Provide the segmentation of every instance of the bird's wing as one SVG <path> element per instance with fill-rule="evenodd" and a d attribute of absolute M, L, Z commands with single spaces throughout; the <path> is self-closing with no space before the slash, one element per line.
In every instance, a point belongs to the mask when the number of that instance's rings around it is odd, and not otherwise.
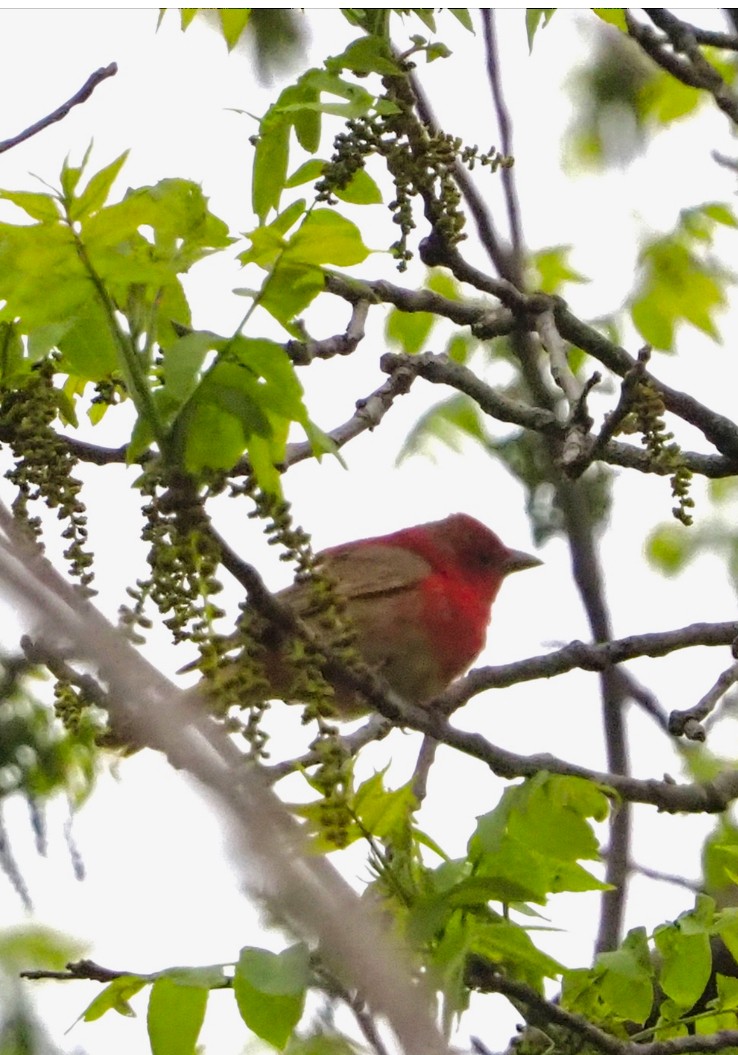
<path fill-rule="evenodd" d="M 322 571 L 335 583 L 338 594 L 346 600 L 354 600 L 406 590 L 420 582 L 429 574 L 430 566 L 424 558 L 403 547 L 369 544 L 344 548 L 340 547 L 325 551 L 318 555 L 318 574 Z M 278 595 L 283 600 L 300 616 L 307 614 L 315 602 L 315 593 L 308 582 L 301 582 L 292 585 Z"/>

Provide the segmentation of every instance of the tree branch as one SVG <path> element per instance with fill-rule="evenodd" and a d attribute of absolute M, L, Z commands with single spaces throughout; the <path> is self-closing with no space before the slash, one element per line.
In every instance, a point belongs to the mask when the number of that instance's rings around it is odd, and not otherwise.
<path fill-rule="evenodd" d="M 709 63 L 702 53 L 689 24 L 681 20 L 666 9 L 644 9 L 649 17 L 666 35 L 675 52 L 682 52 L 688 57 L 686 62 L 677 59 L 675 55 L 671 56 L 650 37 L 644 31 L 646 27 L 641 27 L 626 13 L 628 30 L 655 61 L 684 83 L 693 87 L 707 90 L 713 97 L 717 105 L 734 123 L 738 123 L 738 99 L 730 90 L 716 68 Z"/>
<path fill-rule="evenodd" d="M 343 424 L 330 431 L 328 435 L 335 445 L 339 449 L 365 431 L 371 431 L 380 424 L 384 416 L 392 407 L 396 398 L 408 393 L 417 375 L 403 364 L 399 364 L 385 383 L 368 396 L 356 401 L 356 413 Z M 315 456 L 312 445 L 308 442 L 288 444 L 283 465 L 286 469 L 299 462 Z M 250 466 L 245 459 L 237 467 L 235 472 L 247 472 Z"/>
<path fill-rule="evenodd" d="M 107 67 L 98 69 L 90 76 L 82 87 L 68 100 L 51 113 L 15 136 L 0 142 L 0 153 L 4 153 L 42 131 L 52 124 L 65 118 L 73 107 L 85 102 L 91 95 L 97 86 L 106 79 L 113 76 L 119 71 L 116 63 L 111 63 Z"/>
<path fill-rule="evenodd" d="M 603 642 L 586 644 L 580 641 L 573 641 L 557 651 L 502 665 L 476 668 L 453 684 L 438 700 L 438 707 L 443 713 L 450 714 L 474 696 L 489 689 L 498 689 L 528 681 L 552 677 L 577 669 L 600 672 L 618 664 L 640 657 L 659 657 L 684 648 L 731 646 L 738 635 L 738 621 L 716 623 L 697 623 L 675 630 L 641 634 Z"/>
<path fill-rule="evenodd" d="M 558 1004 L 546 1000 L 537 992 L 526 984 L 499 973 L 485 976 L 484 991 L 501 993 L 514 1001 L 527 1006 L 531 1024 L 544 1029 L 546 1024 L 558 1026 L 578 1036 L 604 1055 L 685 1055 L 692 1052 L 719 1052 L 738 1045 L 738 1030 L 724 1030 L 708 1035 L 681 1036 L 662 1041 L 646 1043 L 621 1040 L 608 1033 L 579 1016 L 565 1010 Z"/>
<path fill-rule="evenodd" d="M 513 154 L 512 139 L 512 125 L 502 89 L 499 60 L 493 9 L 481 8 L 481 14 L 484 35 L 486 71 L 491 90 L 500 136 L 500 145 L 501 153 L 509 157 Z M 514 189 L 514 178 L 511 168 L 503 167 L 501 174 L 508 221 L 512 260 L 519 268 L 524 250 L 520 212 L 517 194 Z M 506 275 L 514 281 L 516 276 Z"/>
<path fill-rule="evenodd" d="M 0 579 L 7 594 L 33 619 L 47 648 L 58 647 L 61 653 L 92 665 L 109 687 L 111 714 L 123 724 L 134 726 L 141 741 L 165 754 L 175 768 L 186 770 L 213 792 L 230 826 L 232 851 L 249 889 L 268 904 L 272 912 L 308 939 L 319 938 L 322 956 L 345 985 L 362 993 L 373 1013 L 385 1015 L 407 1055 L 446 1055 L 447 1047 L 433 1021 L 429 999 L 411 976 L 408 957 L 391 939 L 375 908 L 359 898 L 326 859 L 310 853 L 300 827 L 266 785 L 257 768 L 245 766 L 243 757 L 226 733 L 211 720 L 196 695 L 181 693 L 147 661 L 79 593 L 69 586 L 20 531 L 5 506 L 0 506 L 0 526 L 6 535 L 0 541 Z"/>
<path fill-rule="evenodd" d="M 738 771 L 726 770 L 710 781 L 701 783 L 679 784 L 672 780 L 644 780 L 613 772 L 597 771 L 562 760 L 549 754 L 519 755 L 494 745 L 480 734 L 456 729 L 436 713 L 414 708 L 408 718 L 408 725 L 435 738 L 440 742 L 482 762 L 497 776 L 507 780 L 532 777 L 542 771 L 581 778 L 605 788 L 612 788 L 619 800 L 654 806 L 660 811 L 675 813 L 721 813 L 738 798 Z"/>

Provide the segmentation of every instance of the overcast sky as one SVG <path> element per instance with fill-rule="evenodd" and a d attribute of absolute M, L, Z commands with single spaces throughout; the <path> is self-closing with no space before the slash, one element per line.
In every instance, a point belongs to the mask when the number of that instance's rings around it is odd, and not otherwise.
<path fill-rule="evenodd" d="M 31 172 L 54 184 L 65 155 L 77 162 L 93 138 L 92 172 L 131 147 L 119 190 L 176 175 L 201 182 L 214 210 L 238 232 L 253 227 L 247 178 L 254 121 L 236 110 L 262 114 L 275 92 L 256 84 L 245 52 L 228 55 L 221 39 L 202 24 L 182 35 L 171 11 L 157 34 L 155 11 L 43 11 L 0 11 L 0 32 L 6 44 L 0 84 L 4 105 L 0 138 L 11 136 L 69 98 L 93 70 L 116 60 L 120 72 L 62 122 L 1 158 L 0 187 L 36 190 Z M 36 859 L 20 806 L 10 812 L 15 845 L 41 920 L 89 941 L 88 955 L 106 966 L 138 971 L 233 960 L 243 944 L 283 945 L 282 936 L 261 931 L 255 911 L 236 890 L 209 806 L 156 756 L 149 751 L 119 764 L 75 822 L 75 838 L 88 872 L 85 883 L 76 883 L 57 825 L 47 861 Z M 594 281 L 568 291 L 574 310 L 587 315 L 616 308 L 632 282 L 636 234 L 672 226 L 680 204 L 732 199 L 734 180 L 710 161 L 711 148 L 734 153 L 723 118 L 706 112 L 697 131 L 676 128 L 634 165 L 597 180 L 563 176 L 558 157 L 569 104 L 562 83 L 571 64 L 584 58 L 588 36 L 577 26 L 591 16 L 559 12 L 528 57 L 522 13 L 499 14 L 505 84 L 515 129 L 515 154 L 525 230 L 530 247 L 573 243 L 573 264 Z M 312 532 L 317 547 L 465 510 L 485 521 L 512 547 L 532 549 L 522 492 L 503 470 L 476 449 L 393 465 L 411 422 L 442 394 L 418 386 L 373 436 L 364 435 L 345 452 L 348 472 L 333 461 L 294 468 L 284 483 L 298 520 Z M 734 618 L 734 598 L 716 559 L 706 558 L 676 582 L 666 582 L 643 567 L 640 550 L 646 534 L 671 509 L 667 482 L 629 477 L 619 484 L 612 528 L 602 545 L 616 634 Z M 582 673 L 472 701 L 456 720 L 515 752 L 547 751 L 596 768 L 604 766 L 595 678 Z M 506 584 L 496 607 L 489 646 L 481 662 L 506 662 L 586 635 L 586 625 L 570 577 L 565 545 L 554 541 L 542 551 L 545 567 Z M 115 468 L 89 473 L 92 541 L 99 554 L 101 606 L 113 616 L 127 584 L 143 572 L 140 523 L 126 489 L 135 474 Z M 456 56 L 427 69 L 432 105 L 450 130 L 485 148 L 498 140 L 482 70 L 481 45 L 446 14 L 438 23 Z M 442 750 L 420 823 L 453 855 L 463 853 L 476 813 L 492 807 L 501 786 L 467 759 Z M 355 400 L 381 384 L 382 327 L 374 323 L 362 348 L 347 362 L 320 363 L 302 374 L 313 419 L 328 430 L 351 416 Z M 95 985 L 44 986 L 43 1007 L 58 1042 L 94 1054 L 145 1051 L 143 1003 L 136 1023 L 111 1016 L 62 1034 L 98 989 Z M 733 348 L 718 349 L 691 334 L 682 358 L 655 366 L 665 378 L 731 413 L 737 379 Z M 197 326 L 227 333 L 242 317 L 245 302 L 230 291 L 245 281 L 233 262 L 200 264 L 187 279 Z M 657 818 L 644 810 L 636 835 L 636 858 L 668 871 L 697 868 L 693 850 L 705 823 L 695 818 Z M 670 707 L 687 707 L 706 690 L 726 657 L 685 654 L 663 662 L 644 661 L 634 667 Z M 572 966 L 587 962 L 597 907 L 596 899 L 577 895 L 552 903 L 551 919 L 569 933 L 541 939 L 547 950 Z M 243 509 L 222 504 L 221 527 L 277 588 L 287 575 Z M 646 719 L 634 715 L 633 769 L 640 776 L 680 773 L 674 753 Z M 630 920 L 652 925 L 688 907 L 685 891 L 635 881 Z M 399 785 L 413 769 L 417 737 L 397 732 L 359 763 L 360 778 L 391 761 L 389 783 Z M 310 12 L 311 63 L 345 46 L 353 32 L 331 12 Z M 221 1055 L 241 1050 L 245 1033 L 215 1014 L 208 1018 L 202 1040 Z M 488 997 L 464 1030 L 479 1033 L 492 1048 L 504 1043 L 516 1018 L 506 1010 L 491 1032 Z M 336 303 L 310 319 L 316 337 L 342 331 L 347 321 L 345 305 Z M 148 651 L 171 674 L 184 661 L 157 635 Z M 414 283 L 421 275 L 396 276 L 387 257 L 376 255 L 362 273 Z M 291 730 L 290 746 L 305 737 L 297 716 L 281 707 L 273 720 Z M 343 855 L 345 873 L 361 882 L 367 877 L 358 849 Z M 4 891 L 7 922 L 25 918 L 9 888 Z M 91 437 L 100 442 L 121 442 L 113 423 Z M 695 366 L 707 356 L 717 383 Z M 211 1000 L 230 1009 L 234 1001 L 217 993 Z M 375 207 L 376 229 L 387 223 L 380 207 Z M 231 586 L 225 596 L 235 605 L 239 592 Z"/>

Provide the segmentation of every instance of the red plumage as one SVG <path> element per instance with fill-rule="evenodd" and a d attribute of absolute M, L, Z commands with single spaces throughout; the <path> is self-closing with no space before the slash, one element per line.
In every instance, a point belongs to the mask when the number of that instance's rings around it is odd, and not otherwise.
<path fill-rule="evenodd" d="M 317 555 L 319 569 L 332 581 L 338 598 L 344 603 L 347 622 L 355 629 L 355 648 L 362 659 L 379 673 L 396 693 L 410 703 L 422 705 L 438 694 L 469 667 L 483 649 L 493 602 L 506 575 L 542 563 L 535 557 L 506 547 L 496 535 L 478 521 L 466 514 L 455 514 L 445 519 L 400 530 L 388 535 L 349 542 L 328 549 Z M 293 676 L 284 658 L 283 637 L 272 629 L 264 636 L 266 674 L 274 697 L 291 697 Z M 321 637 L 317 622 L 314 586 L 301 580 L 276 595 Z M 358 695 L 336 682 L 336 706 L 347 716 L 367 708 Z"/>

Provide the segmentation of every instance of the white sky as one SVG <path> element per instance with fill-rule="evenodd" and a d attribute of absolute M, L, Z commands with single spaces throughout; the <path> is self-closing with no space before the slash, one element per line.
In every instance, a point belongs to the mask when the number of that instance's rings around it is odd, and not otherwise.
<path fill-rule="evenodd" d="M 223 42 L 202 24 L 182 35 L 171 12 L 155 36 L 155 11 L 0 11 L 0 33 L 6 42 L 0 93 L 5 100 L 0 139 L 15 134 L 70 96 L 94 69 L 116 60 L 121 71 L 62 122 L 1 158 L 0 187 L 35 190 L 30 171 L 54 183 L 66 153 L 76 162 L 94 137 L 91 172 L 131 147 L 120 187 L 150 183 L 171 175 L 201 181 L 214 211 L 239 232 L 253 226 L 247 180 L 252 122 L 231 109 L 262 113 L 275 92 L 255 86 L 243 51 L 227 56 Z M 75 821 L 75 837 L 89 874 L 82 885 L 74 880 L 58 827 L 53 824 L 49 859 L 37 859 L 20 807 L 9 812 L 14 843 L 41 920 L 88 941 L 87 955 L 109 967 L 148 972 L 171 965 L 231 961 L 243 944 L 282 945 L 280 934 L 263 934 L 255 912 L 235 888 L 216 824 L 204 801 L 155 755 L 146 752 L 121 764 Z M 585 315 L 616 308 L 632 282 L 636 233 L 671 227 L 681 205 L 733 198 L 734 179 L 710 161 L 710 150 L 735 153 L 725 120 L 706 108 L 697 127 L 677 126 L 632 166 L 595 180 L 562 176 L 558 160 L 569 104 L 560 83 L 570 65 L 585 57 L 586 40 L 576 26 L 594 16 L 559 11 L 528 58 L 522 12 L 499 14 L 505 86 L 514 123 L 516 168 L 526 234 L 531 247 L 573 243 L 573 265 L 594 281 L 567 291 L 573 309 Z M 421 410 L 444 395 L 419 384 L 373 436 L 365 435 L 345 450 L 348 473 L 333 462 L 295 467 L 284 482 L 298 519 L 312 532 L 317 547 L 465 510 L 485 521 L 513 547 L 532 549 L 521 491 L 500 467 L 474 450 L 392 467 L 400 442 Z M 610 531 L 601 543 L 615 630 L 618 635 L 735 617 L 734 599 L 718 559 L 706 557 L 676 581 L 664 581 L 644 567 L 640 552 L 648 530 L 670 513 L 669 483 L 628 475 L 619 481 Z M 545 751 L 597 768 L 604 767 L 596 678 L 574 674 L 472 701 L 456 720 L 509 749 L 526 753 Z M 495 608 L 489 645 L 480 662 L 506 662 L 588 634 L 562 542 L 552 542 L 542 553 L 546 566 L 506 585 Z M 92 542 L 99 555 L 100 603 L 111 616 L 143 566 L 138 520 L 126 490 L 133 475 L 117 469 L 87 472 Z M 481 39 L 469 37 L 450 16 L 439 18 L 439 31 L 456 55 L 421 71 L 434 106 L 449 129 L 483 148 L 498 140 L 481 62 Z M 462 854 L 477 813 L 492 808 L 502 787 L 480 765 L 442 749 L 420 821 L 450 854 Z M 58 1043 L 94 1054 L 146 1051 L 144 1002 L 134 1022 L 111 1015 L 61 1036 L 97 989 L 96 985 L 39 985 L 43 1013 Z M 349 361 L 318 364 L 301 374 L 312 416 L 327 430 L 351 416 L 354 400 L 380 385 L 381 324 L 374 323 L 363 346 Z M 682 339 L 680 359 L 658 358 L 654 371 L 730 414 L 737 380 L 733 348 L 719 349 L 691 333 Z M 652 867 L 696 875 L 702 819 L 661 817 L 639 810 L 634 856 Z M 633 665 L 669 709 L 694 703 L 728 662 L 727 653 L 700 651 Z M 237 268 L 214 260 L 197 267 L 188 281 L 197 325 L 227 333 L 242 316 L 245 302 L 230 290 L 246 283 Z M 572 966 L 588 962 L 597 900 L 579 895 L 552 902 L 550 917 L 567 933 L 542 940 L 547 950 Z M 236 504 L 221 503 L 221 527 L 277 588 L 288 574 Z M 633 768 L 638 776 L 680 775 L 674 752 L 646 719 L 633 714 Z M 689 906 L 686 891 L 635 880 L 628 921 L 652 926 Z M 363 777 L 392 760 L 389 782 L 398 786 L 412 770 L 418 743 L 414 735 L 397 733 L 368 752 L 358 768 Z M 498 1000 L 476 1001 L 462 1036 L 477 1032 L 491 1048 L 505 1044 L 515 1020 Z M 225 1016 L 209 1014 L 202 1037 L 209 1051 L 230 1055 L 242 1049 L 246 1034 L 234 1020 L 230 995 L 214 994 L 212 1005 L 229 1005 Z M 311 11 L 312 63 L 341 49 L 354 35 L 334 14 Z M 343 330 L 348 316 L 342 303 L 310 316 L 317 337 Z M 396 276 L 385 256 L 373 256 L 361 273 L 409 284 L 420 276 Z M 149 650 L 169 673 L 184 661 L 158 636 Z M 0 877 L 4 924 L 25 919 L 13 893 Z M 294 712 L 279 707 L 272 718 L 297 741 L 305 735 Z M 345 873 L 361 882 L 366 876 L 360 852 L 343 855 Z M 372 231 L 378 247 L 387 221 L 380 207 L 373 207 Z M 96 432 L 91 438 L 113 444 L 123 437 Z M 485 176 L 485 193 L 497 201 L 493 177 Z M 710 515 L 703 501 L 696 517 Z"/>

